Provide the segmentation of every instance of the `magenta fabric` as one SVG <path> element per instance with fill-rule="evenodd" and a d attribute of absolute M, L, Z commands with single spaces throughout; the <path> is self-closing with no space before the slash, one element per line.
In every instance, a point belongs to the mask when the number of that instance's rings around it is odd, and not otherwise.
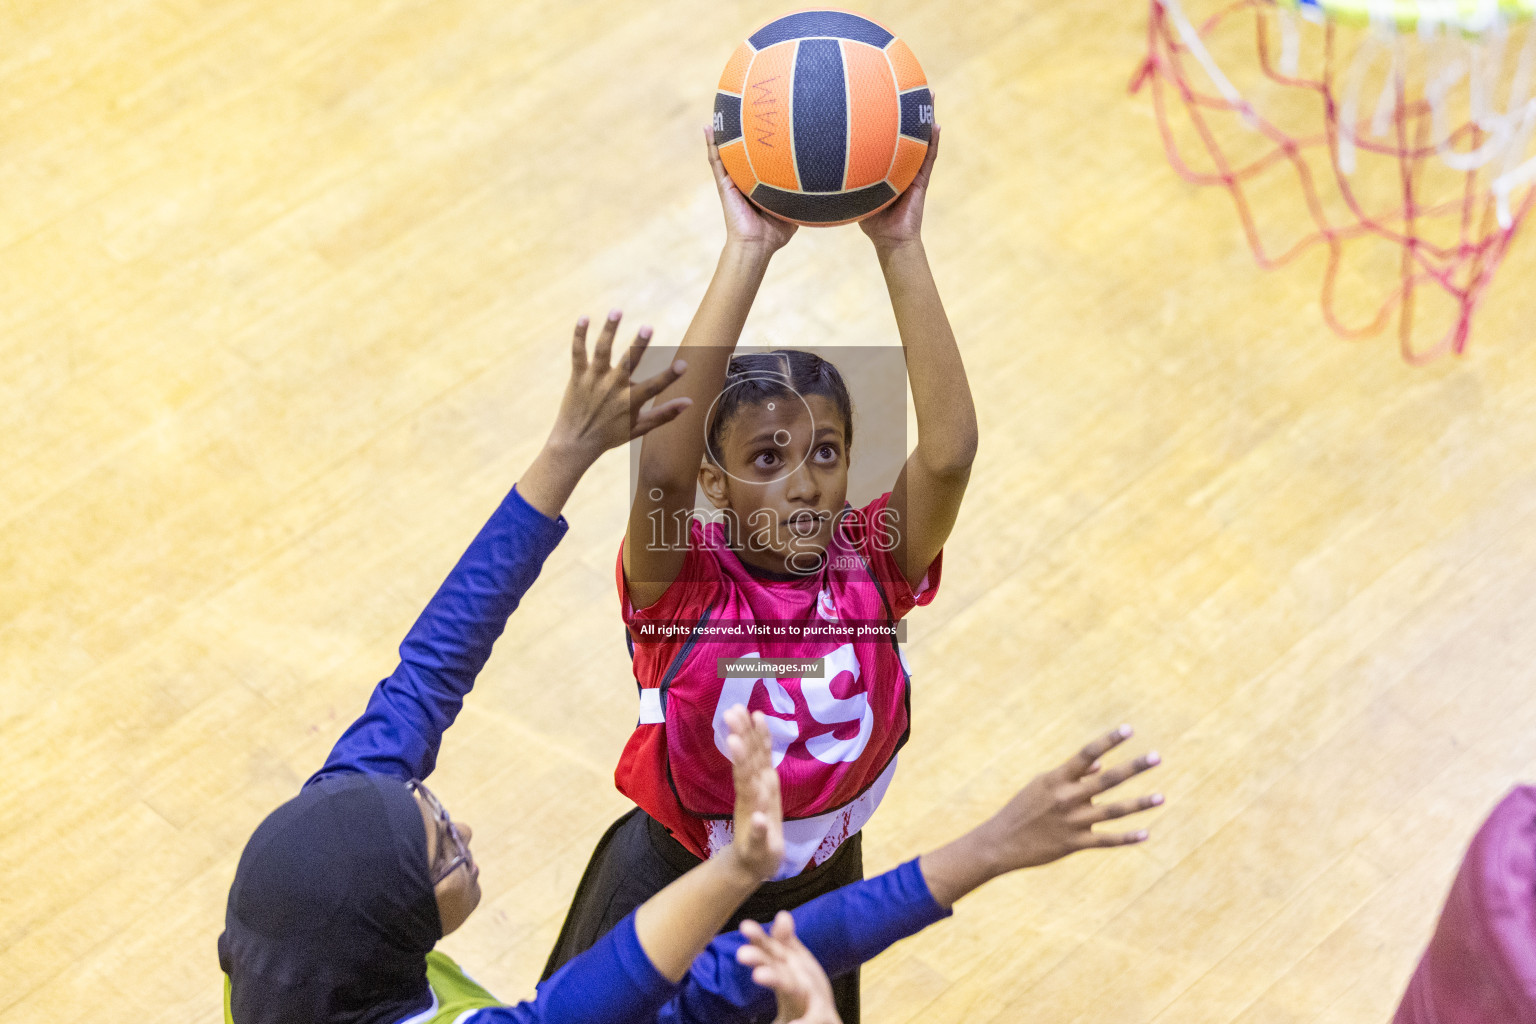
<path fill-rule="evenodd" d="M 1504 798 L 1476 834 L 1449 893 L 1434 934 L 1394 1018 L 1394 1024 L 1536 1024 L 1536 786 L 1519 786 Z"/>
<path fill-rule="evenodd" d="M 640 610 L 630 605 L 620 552 L 614 576 L 632 646 L 634 676 L 641 689 L 658 689 L 665 722 L 638 722 L 614 775 L 619 789 L 664 826 L 695 856 L 708 859 L 728 839 L 729 831 L 710 825 L 728 821 L 735 802 L 723 714 L 736 702 L 767 715 L 787 820 L 810 820 L 851 808 L 853 801 L 873 792 L 876 804 L 884 789 L 875 789 L 908 735 L 908 673 L 894 637 L 882 633 L 914 608 L 931 603 L 941 580 L 942 554 L 914 589 L 894 557 L 894 516 L 888 492 L 861 508 L 845 508 L 817 570 L 788 580 L 763 580 L 747 568 L 727 542 L 723 523 L 690 520 L 687 554 L 675 580 L 659 600 Z M 757 679 L 720 678 L 718 660 L 723 658 L 826 659 L 827 677 L 812 680 L 791 672 Z M 832 818 L 813 862 L 820 863 L 863 823 Z"/>

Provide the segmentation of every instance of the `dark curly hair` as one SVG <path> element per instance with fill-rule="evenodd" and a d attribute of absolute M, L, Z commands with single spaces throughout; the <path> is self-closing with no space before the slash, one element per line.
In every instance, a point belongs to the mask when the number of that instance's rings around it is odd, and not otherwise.
<path fill-rule="evenodd" d="M 788 349 L 778 349 L 768 352 L 735 355 L 730 361 L 721 394 L 708 427 L 706 455 L 717 465 L 721 464 L 720 447 L 725 427 L 741 408 L 770 400 L 819 395 L 830 398 L 843 419 L 845 447 L 851 452 L 853 440 L 853 413 L 851 397 L 841 374 L 834 364 L 810 352 Z"/>

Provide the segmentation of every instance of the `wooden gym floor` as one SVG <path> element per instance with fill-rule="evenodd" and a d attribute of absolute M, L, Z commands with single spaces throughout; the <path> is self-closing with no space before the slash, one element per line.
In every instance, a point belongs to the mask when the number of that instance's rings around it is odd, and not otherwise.
<path fill-rule="evenodd" d="M 675 341 L 701 293 L 723 234 L 699 139 L 717 74 L 735 42 L 784 6 L 742 2 L 149 0 L 10 0 L 0 8 L 0 1023 L 218 1020 L 221 982 L 214 947 L 237 854 L 259 818 L 293 793 L 394 662 L 394 647 L 454 559 L 539 445 L 558 400 L 570 322 L 618 305 Z M 1076 859 L 999 882 L 865 971 L 868 1022 L 1370 1022 L 1390 1015 L 1473 828 L 1510 784 L 1536 774 L 1536 373 L 1529 237 L 1505 265 L 1466 357 L 1408 369 L 1389 338 L 1350 344 L 1327 334 L 1316 307 L 1317 259 L 1269 276 L 1254 270 L 1225 196 L 1184 186 L 1165 165 L 1146 98 L 1125 95 L 1146 24 L 1140 3 L 970 4 L 875 0 L 864 7 L 910 40 L 935 83 L 946 142 L 930 204 L 927 244 L 974 382 L 984 441 L 937 602 L 912 618 L 915 732 L 889 800 L 868 831 L 868 868 L 881 870 L 962 829 L 1095 732 L 1126 719 L 1167 758 L 1155 782 L 1170 798 L 1144 848 Z M 475 829 L 487 900 L 447 949 L 506 1000 L 528 995 L 592 843 L 623 806 L 610 772 L 636 714 L 612 582 L 627 476 L 617 454 L 595 469 L 567 510 L 574 527 L 510 628 L 445 748 L 434 786 Z M 747 331 L 748 342 L 893 345 L 896 334 L 875 263 L 859 231 L 802 231 L 773 267 Z"/>

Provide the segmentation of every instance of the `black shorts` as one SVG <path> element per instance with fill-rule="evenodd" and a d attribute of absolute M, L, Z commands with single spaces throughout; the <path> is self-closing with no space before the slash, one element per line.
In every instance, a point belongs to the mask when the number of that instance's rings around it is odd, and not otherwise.
<path fill-rule="evenodd" d="M 599 841 L 579 884 L 559 936 L 543 972 L 541 982 L 554 974 L 561 966 L 590 947 L 642 903 L 702 861 L 685 849 L 659 822 L 637 807 L 615 821 Z M 863 878 L 861 833 L 855 833 L 827 860 L 790 879 L 766 883 L 735 912 L 721 933 L 735 931 L 746 918 L 768 924 L 779 910 L 791 910 L 816 897 Z M 859 1024 L 859 973 L 857 969 L 832 981 L 833 994 L 844 1024 Z"/>

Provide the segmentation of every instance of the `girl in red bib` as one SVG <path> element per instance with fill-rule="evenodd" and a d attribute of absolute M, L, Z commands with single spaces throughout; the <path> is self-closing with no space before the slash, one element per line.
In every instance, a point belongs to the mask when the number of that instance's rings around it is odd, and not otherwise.
<path fill-rule="evenodd" d="M 690 371 L 658 400 L 689 396 L 691 408 L 644 439 L 627 535 L 620 551 L 617 580 L 640 695 L 638 723 L 616 770 L 616 783 L 638 806 L 610 827 L 592 857 L 545 973 L 550 975 L 661 886 L 730 844 L 732 794 L 724 712 L 738 702 L 767 716 L 784 802 L 785 857 L 777 875 L 732 918 L 762 920 L 863 876 L 860 831 L 884 796 L 909 731 L 909 672 L 897 642 L 896 623 L 912 609 L 930 602 L 939 584 L 941 551 L 958 514 L 977 444 L 976 419 L 965 372 L 923 249 L 920 232 L 924 200 L 938 146 L 936 127 L 925 163 L 911 186 L 891 207 L 859 223 L 874 245 L 892 299 L 917 416 L 919 438 L 889 492 L 858 509 L 845 502 L 853 436 L 852 402 L 837 367 L 813 354 L 791 350 L 732 356 L 770 256 L 790 239 L 796 227 L 760 212 L 739 193 L 723 170 L 711 136 L 708 149 L 726 218 L 727 242 L 708 290 L 680 346 Z M 857 973 L 832 980 L 839 1011 L 847 1024 L 858 1022 Z M 698 488 L 716 509 L 704 522 L 693 514 Z"/>

